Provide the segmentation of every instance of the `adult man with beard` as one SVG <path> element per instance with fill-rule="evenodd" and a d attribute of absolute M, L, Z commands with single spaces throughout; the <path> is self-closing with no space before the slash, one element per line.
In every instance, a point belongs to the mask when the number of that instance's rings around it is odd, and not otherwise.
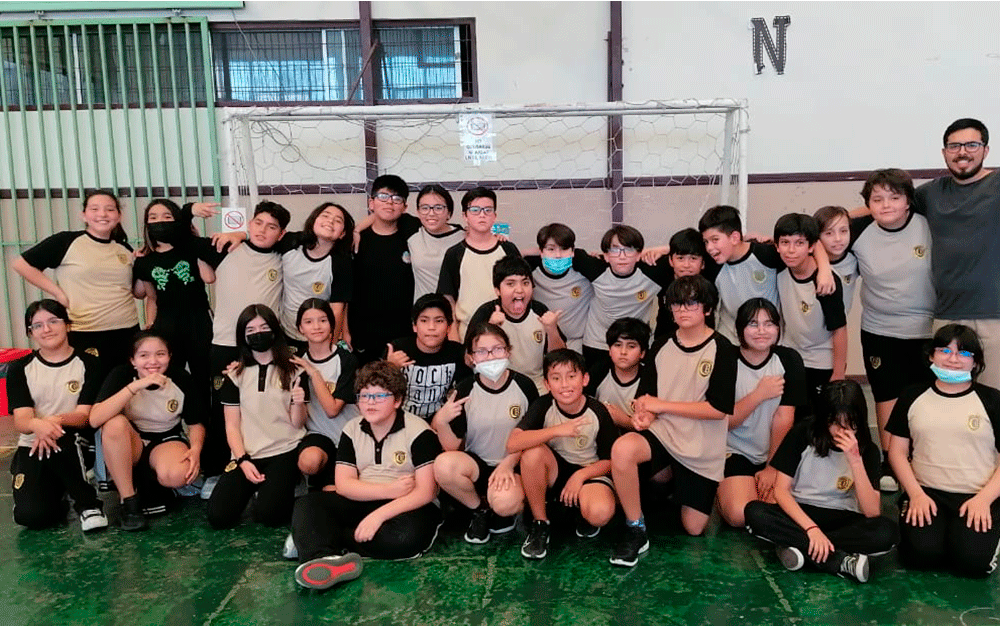
<path fill-rule="evenodd" d="M 935 330 L 948 323 L 957 322 L 974 328 L 983 342 L 987 366 L 979 381 L 994 387 L 1000 387 L 1000 257 L 1000 174 L 982 167 L 988 152 L 989 133 L 985 125 L 977 119 L 963 118 L 955 121 L 944 132 L 942 153 L 950 175 L 933 180 L 916 189 L 914 211 L 926 215 L 932 235 L 932 279 L 937 295 L 934 325 Z"/>

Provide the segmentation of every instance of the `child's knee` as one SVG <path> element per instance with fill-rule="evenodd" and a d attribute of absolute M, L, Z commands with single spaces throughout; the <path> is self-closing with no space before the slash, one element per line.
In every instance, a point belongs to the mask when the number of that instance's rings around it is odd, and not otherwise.
<path fill-rule="evenodd" d="M 611 460 L 613 466 L 618 467 L 637 465 L 639 453 L 641 449 L 642 436 L 635 433 L 626 433 L 617 439 L 613 445 L 611 452 Z"/>
<path fill-rule="evenodd" d="M 127 418 L 122 415 L 116 415 L 103 424 L 100 430 L 103 441 L 109 439 L 117 441 L 127 437 L 131 428 Z"/>
<path fill-rule="evenodd" d="M 611 497 L 597 497 L 589 498 L 585 501 L 581 501 L 580 507 L 582 516 L 592 525 L 598 527 L 602 527 L 608 524 L 614 515 L 616 508 L 614 497 L 607 494 Z"/>
<path fill-rule="evenodd" d="M 704 533 L 709 520 L 709 515 L 696 510 L 683 507 L 681 511 L 681 519 L 682 525 L 687 533 L 692 536 L 698 536 Z"/>
<path fill-rule="evenodd" d="M 513 487 L 505 490 L 491 490 L 488 494 L 488 502 L 492 510 L 498 515 L 504 517 L 514 516 L 523 510 L 524 500 L 524 495 L 522 489 Z"/>
<path fill-rule="evenodd" d="M 318 474 L 326 464 L 328 458 L 326 453 L 317 447 L 306 447 L 300 454 L 298 460 L 298 469 L 304 474 L 311 476 Z"/>

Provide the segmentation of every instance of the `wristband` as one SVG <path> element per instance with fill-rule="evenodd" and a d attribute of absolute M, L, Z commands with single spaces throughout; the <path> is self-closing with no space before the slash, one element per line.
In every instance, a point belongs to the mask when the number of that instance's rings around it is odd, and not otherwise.
<path fill-rule="evenodd" d="M 807 535 L 810 530 L 819 528 L 818 525 L 813 525 L 807 528 L 804 531 Z"/>
<path fill-rule="evenodd" d="M 242 462 L 247 461 L 252 461 L 252 457 L 247 453 L 236 459 L 236 465 L 239 466 Z"/>

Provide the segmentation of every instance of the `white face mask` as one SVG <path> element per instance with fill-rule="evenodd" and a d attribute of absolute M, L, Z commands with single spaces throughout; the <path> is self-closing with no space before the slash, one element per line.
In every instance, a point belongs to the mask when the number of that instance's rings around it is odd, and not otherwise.
<path fill-rule="evenodd" d="M 493 382 L 498 381 L 507 369 L 509 365 L 509 361 L 506 357 L 501 359 L 495 359 L 481 362 L 476 364 L 474 370 L 475 372 L 484 376 Z"/>

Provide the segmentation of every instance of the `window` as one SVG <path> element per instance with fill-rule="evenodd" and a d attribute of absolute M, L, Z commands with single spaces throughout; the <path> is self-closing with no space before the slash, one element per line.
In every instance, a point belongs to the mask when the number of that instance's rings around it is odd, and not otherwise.
<path fill-rule="evenodd" d="M 217 100 L 226 104 L 255 103 L 360 103 L 364 101 L 364 86 L 360 78 L 368 51 L 362 50 L 359 27 L 354 23 L 319 27 L 257 26 L 253 28 L 217 25 L 213 37 Z M 472 101 L 476 99 L 473 60 L 472 19 L 449 23 L 375 24 L 376 49 L 371 61 L 374 67 L 377 103 L 425 101 L 449 102 Z"/>

